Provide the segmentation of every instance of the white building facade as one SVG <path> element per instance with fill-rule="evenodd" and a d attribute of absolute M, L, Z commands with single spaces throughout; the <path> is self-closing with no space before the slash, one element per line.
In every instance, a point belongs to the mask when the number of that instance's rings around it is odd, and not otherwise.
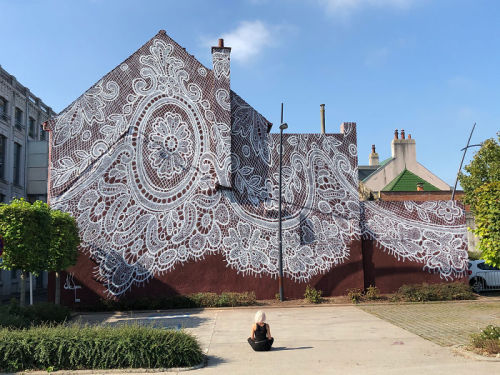
<path fill-rule="evenodd" d="M 7 203 L 14 198 L 24 198 L 32 202 L 39 200 L 47 201 L 48 143 L 46 139 L 47 134 L 40 125 L 56 113 L 39 98 L 30 92 L 28 88 L 19 83 L 15 77 L 7 72 L 0 65 L 0 202 Z M 4 297 L 17 292 L 19 287 L 19 271 L 0 271 L 0 296 Z M 47 282 L 47 276 L 43 275 L 34 280 L 34 288 L 46 288 Z"/>

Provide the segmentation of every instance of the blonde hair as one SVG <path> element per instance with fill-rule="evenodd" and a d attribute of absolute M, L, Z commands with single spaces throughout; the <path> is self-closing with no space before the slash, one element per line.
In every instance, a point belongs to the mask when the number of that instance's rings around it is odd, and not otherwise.
<path fill-rule="evenodd" d="M 261 310 L 259 310 L 255 315 L 255 323 L 264 323 L 266 320 L 266 313 Z"/>

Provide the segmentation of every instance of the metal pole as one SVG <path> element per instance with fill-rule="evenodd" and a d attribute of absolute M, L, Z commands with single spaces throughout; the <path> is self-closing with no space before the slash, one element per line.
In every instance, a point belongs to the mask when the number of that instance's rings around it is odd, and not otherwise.
<path fill-rule="evenodd" d="M 470 135 L 468 139 L 466 147 L 465 146 L 463 155 L 457 174 L 456 179 L 452 193 L 451 200 L 454 200 L 455 193 L 458 181 L 459 174 L 460 174 L 465 156 L 474 130 L 476 125 L 476 123 L 474 123 L 473 127 L 470 133 Z"/>
<path fill-rule="evenodd" d="M 29 290 L 30 294 L 30 305 L 33 305 L 33 285 L 32 274 L 30 271 L 29 276 L 29 280 L 30 292 Z"/>
<path fill-rule="evenodd" d="M 280 301 L 284 301 L 283 284 L 283 275 L 282 252 L 282 166 L 283 144 L 283 129 L 284 131 L 283 122 L 283 103 L 281 103 L 281 115 L 280 130 L 279 167 L 279 291 Z"/>

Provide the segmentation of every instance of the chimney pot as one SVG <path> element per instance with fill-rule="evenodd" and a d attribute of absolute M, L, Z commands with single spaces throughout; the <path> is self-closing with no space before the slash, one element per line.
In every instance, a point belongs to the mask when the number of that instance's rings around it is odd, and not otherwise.
<path fill-rule="evenodd" d="M 405 133 L 404 129 L 401 129 L 401 139 L 405 139 Z"/>
<path fill-rule="evenodd" d="M 411 134 L 408 134 L 408 139 L 412 139 L 411 136 Z"/>
<path fill-rule="evenodd" d="M 376 153 L 375 145 L 372 145 L 372 153 Z"/>
<path fill-rule="evenodd" d="M 395 129 L 394 135 L 394 139 L 398 139 L 398 129 Z"/>
<path fill-rule="evenodd" d="M 223 48 L 224 46 L 224 39 L 220 38 L 219 40 L 218 38 L 218 46 L 219 48 Z"/>

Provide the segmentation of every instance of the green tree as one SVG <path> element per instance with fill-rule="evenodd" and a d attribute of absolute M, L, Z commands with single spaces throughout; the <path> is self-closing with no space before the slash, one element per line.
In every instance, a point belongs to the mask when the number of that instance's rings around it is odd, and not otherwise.
<path fill-rule="evenodd" d="M 481 251 L 482 257 L 487 263 L 497 267 L 500 266 L 500 181 L 498 181 L 484 184 L 474 191 L 475 198 L 475 217 L 476 227 L 473 231 L 479 238 L 479 250 Z"/>
<path fill-rule="evenodd" d="M 9 204 L 0 204 L 0 234 L 3 238 L 4 246 L 0 268 L 10 270 L 21 270 L 20 301 L 20 305 L 24 307 L 25 301 L 25 287 L 26 273 L 29 272 L 36 274 L 46 269 L 51 237 L 50 224 L 51 221 L 49 208 L 46 204 L 40 201 L 31 204 L 23 199 L 15 199 Z"/>
<path fill-rule="evenodd" d="M 48 259 L 47 270 L 55 272 L 55 303 L 60 304 L 60 280 L 59 271 L 64 270 L 76 264 L 78 253 L 78 247 L 80 240 L 77 223 L 74 218 L 68 213 L 57 210 L 50 210 L 51 222 L 51 239 Z"/>
<path fill-rule="evenodd" d="M 500 150 L 500 133 L 497 135 L 498 141 L 492 138 L 485 141 L 478 152 L 474 156 L 473 160 L 464 168 L 468 175 L 462 173 L 458 176 L 465 193 L 465 203 L 470 205 L 471 209 L 475 216 L 476 228 L 473 232 L 479 237 L 479 249 L 482 253 L 482 257 L 488 264 L 495 265 L 500 265 Z"/>
<path fill-rule="evenodd" d="M 466 166 L 464 168 L 468 174 L 460 173 L 459 178 L 460 183 L 465 193 L 464 203 L 471 205 L 471 210 L 475 213 L 477 202 L 477 198 L 475 194 L 475 190 L 483 185 L 488 183 L 500 181 L 500 144 L 495 139 L 491 138 L 484 141 L 479 151 L 474 156 L 473 160 Z M 500 141 L 500 132 L 497 139 Z"/>

